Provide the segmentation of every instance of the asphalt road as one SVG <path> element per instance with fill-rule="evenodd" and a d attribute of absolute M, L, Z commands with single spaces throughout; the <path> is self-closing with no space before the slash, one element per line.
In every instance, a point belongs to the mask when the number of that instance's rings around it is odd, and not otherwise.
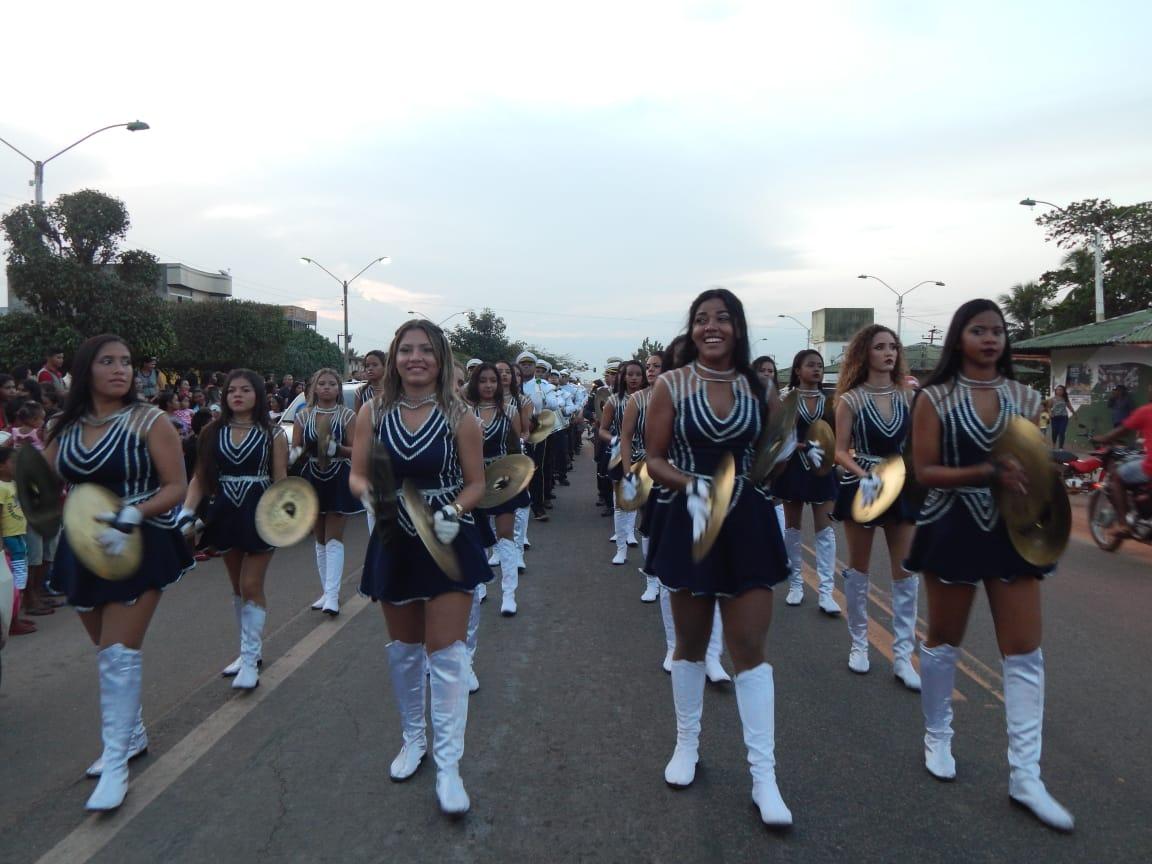
<path fill-rule="evenodd" d="M 129 800 L 115 816 L 89 817 L 82 808 L 91 787 L 82 770 L 100 752 L 94 652 L 70 612 L 40 619 L 41 633 L 9 641 L 0 705 L 0 862 L 461 861 L 730 861 L 1119 862 L 1152 860 L 1152 755 L 1144 734 L 1152 702 L 1140 665 L 1148 654 L 1152 582 L 1148 549 L 1126 546 L 1113 556 L 1097 550 L 1078 527 L 1061 568 L 1045 585 L 1048 704 L 1043 767 L 1050 789 L 1078 818 L 1075 835 L 1058 836 L 1009 803 L 1000 666 L 985 603 L 975 610 L 957 683 L 955 784 L 937 783 L 922 768 L 920 701 L 891 677 L 887 579 L 874 580 L 872 673 L 861 677 L 848 672 L 846 625 L 818 614 L 813 591 L 797 609 L 778 603 L 767 648 L 777 679 L 778 777 L 797 826 L 785 835 L 765 831 L 750 803 L 750 783 L 732 686 L 708 687 L 698 778 L 691 790 L 671 791 L 661 778 L 675 735 L 669 678 L 660 670 L 664 641 L 657 607 L 637 601 L 644 582 L 633 567 L 612 567 L 609 523 L 593 506 L 591 457 L 586 447 L 547 524 L 534 523 L 517 618 L 501 619 L 497 601 L 485 603 L 476 668 L 483 688 L 471 700 L 463 775 L 474 806 L 466 818 L 451 822 L 437 811 L 431 757 L 408 784 L 392 784 L 386 773 L 401 740 L 383 652 L 388 637 L 379 610 L 353 595 L 367 529 L 360 519 L 349 530 L 344 613 L 334 621 L 307 610 L 319 589 L 310 543 L 278 553 L 269 578 L 270 612 L 262 686 L 252 694 L 235 694 L 217 672 L 238 652 L 227 582 L 221 562 L 203 564 L 166 594 L 145 646 L 144 706 L 151 742 L 150 754 L 133 763 Z"/>

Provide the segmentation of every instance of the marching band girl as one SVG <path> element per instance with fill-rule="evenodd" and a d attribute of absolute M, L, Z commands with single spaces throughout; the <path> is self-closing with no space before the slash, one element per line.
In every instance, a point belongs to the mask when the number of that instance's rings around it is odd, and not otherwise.
<path fill-rule="evenodd" d="M 772 387 L 772 392 L 779 394 L 780 387 L 776 362 L 771 356 L 763 355 L 754 360 L 752 365 L 757 375 L 766 388 Z M 786 529 L 784 510 L 782 502 L 774 498 L 774 506 L 780 530 L 783 536 Z"/>
<path fill-rule="evenodd" d="M 179 522 L 192 522 L 204 496 L 209 498 L 205 513 L 203 543 L 221 552 L 232 588 L 232 600 L 240 634 L 240 655 L 221 672 L 224 677 L 234 677 L 233 688 L 254 689 L 259 683 L 258 667 L 262 662 L 262 640 L 268 605 L 263 584 L 274 548 L 259 536 L 255 523 L 255 510 L 262 493 L 275 481 L 286 477 L 288 449 L 285 433 L 270 421 L 263 379 L 250 369 L 233 370 L 226 379 L 220 415 L 201 432 L 196 472 L 190 483 Z"/>
<path fill-rule="evenodd" d="M 625 403 L 623 417 L 620 424 L 620 452 L 628 455 L 628 466 L 624 473 L 624 494 L 630 500 L 636 496 L 636 476 L 631 469 L 645 458 L 645 447 L 644 442 L 646 409 L 652 386 L 663 370 L 664 359 L 662 352 L 655 352 L 646 359 L 644 367 L 646 383 L 644 388 L 631 395 Z M 641 596 L 641 601 L 647 603 L 655 602 L 659 596 L 659 581 L 657 577 L 646 572 L 642 563 L 647 561 L 649 548 L 649 537 L 642 520 L 640 524 L 642 561 L 641 571 L 646 581 L 645 589 Z M 634 522 L 636 517 L 634 512 L 629 514 Z"/>
<path fill-rule="evenodd" d="M 508 401 L 512 403 L 520 421 L 520 439 L 517 452 L 527 453 L 526 440 L 532 417 L 532 400 L 522 392 L 520 370 L 516 365 L 506 360 L 501 360 L 495 364 L 500 376 L 500 380 Z M 527 569 L 523 551 L 529 546 L 527 539 L 527 530 L 531 508 L 531 496 L 526 489 L 526 496 L 514 514 L 514 537 L 517 553 L 517 566 L 520 573 Z"/>
<path fill-rule="evenodd" d="M 344 565 L 343 536 L 346 516 L 364 512 L 364 506 L 349 490 L 350 456 L 354 439 L 355 413 L 342 403 L 342 387 L 340 374 L 327 367 L 313 374 L 308 389 L 308 404 L 295 413 L 290 464 L 306 452 L 308 457 L 301 476 L 312 484 L 318 495 L 319 511 L 314 532 L 316 561 L 324 592 L 310 607 L 333 616 L 339 614 L 339 597 Z M 318 419 L 326 417 L 329 429 L 324 453 L 318 453 Z"/>
<path fill-rule="evenodd" d="M 356 389 L 355 393 L 353 410 L 358 412 L 362 405 L 372 400 L 378 391 L 383 375 L 386 359 L 385 351 L 374 349 L 366 353 L 363 360 L 363 371 L 365 383 Z"/>
<path fill-rule="evenodd" d="M 792 817 L 779 792 L 775 776 L 774 687 L 772 667 L 764 660 L 763 647 L 772 613 L 772 586 L 786 577 L 790 563 L 766 492 L 748 481 L 755 443 L 768 414 L 767 394 L 751 367 L 746 318 L 740 299 L 725 289 L 711 289 L 700 294 L 691 305 L 688 321 L 689 339 L 683 351 L 684 366 L 658 378 L 646 412 L 647 462 L 651 476 L 664 487 L 659 505 L 664 511 L 655 557 L 660 582 L 671 590 L 677 641 L 672 677 L 678 743 L 665 771 L 665 782 L 678 787 L 690 786 L 695 777 L 705 681 L 705 658 L 716 603 L 720 604 L 726 640 L 736 671 L 735 688 L 753 780 L 752 797 L 764 822 L 772 826 L 791 826 Z M 725 455 L 735 458 L 737 475 L 729 508 L 710 551 L 698 562 L 693 561 L 692 545 L 710 529 L 713 476 Z"/>
<path fill-rule="evenodd" d="M 474 588 L 491 578 L 471 512 L 484 494 L 482 432 L 474 416 L 456 395 L 451 348 L 442 330 L 426 320 L 411 320 L 400 327 L 391 344 L 380 394 L 358 412 L 351 485 L 355 495 L 371 495 L 370 450 L 374 445 L 385 448 L 396 484 L 412 479 L 434 512 L 434 529 L 438 542 L 451 545 L 459 566 L 459 581 L 449 579 L 419 540 L 402 495 L 398 496 L 395 522 L 374 532 L 368 543 L 360 591 L 380 603 L 392 641 L 387 648 L 393 688 L 400 712 L 404 743 L 389 772 L 394 781 L 406 780 L 416 771 L 427 750 L 425 723 L 425 650 L 430 670 L 433 755 L 437 768 L 436 791 L 441 809 L 448 814 L 464 814 L 471 806 L 459 773 L 468 713 L 467 677 L 470 667 L 465 641 Z"/>
<path fill-rule="evenodd" d="M 103 754 L 86 772 L 101 779 L 85 805 L 91 811 L 115 810 L 122 804 L 128 788 L 128 760 L 146 751 L 148 743 L 141 712 L 142 644 L 162 591 L 194 564 L 175 521 L 186 487 L 179 434 L 156 407 L 136 400 L 131 353 L 120 337 L 107 334 L 90 338 L 78 348 L 71 366 L 73 379 L 64 410 L 49 431 L 45 457 L 67 484 L 95 483 L 113 492 L 121 502 L 119 509 L 99 516 L 108 525 L 96 539 L 105 554 L 114 558 L 124 554 L 133 534 L 143 546 L 142 563 L 128 578 L 115 581 L 99 578 L 77 559 L 64 532 L 56 554 L 54 582 L 64 587 L 98 653 Z"/>
<path fill-rule="evenodd" d="M 1056 830 L 1072 831 L 1074 817 L 1049 794 L 1039 774 L 1046 674 L 1041 646 L 1042 617 L 1040 583 L 1047 569 L 1027 563 L 1014 548 L 992 492 L 996 488 L 1008 495 L 1042 494 L 1028 486 L 1028 476 L 1014 458 L 993 458 L 990 449 L 1016 415 L 1036 423 L 1041 409 L 1040 394 L 1014 379 L 1006 327 L 1000 308 L 988 299 L 965 302 L 952 317 L 937 367 L 925 385 L 913 411 L 913 454 L 916 479 L 927 489 L 907 565 L 909 569 L 923 573 L 928 603 L 928 634 L 920 649 L 923 711 L 925 719 L 925 765 L 939 780 L 952 780 L 957 772 L 952 752 L 952 696 L 956 662 L 978 584 L 983 584 L 990 605 L 1003 665 L 1004 697 L 1007 723 L 1010 797 Z"/>
<path fill-rule="evenodd" d="M 628 458 L 621 447 L 620 434 L 625 405 L 628 399 L 646 386 L 644 366 L 637 360 L 628 360 L 620 364 L 616 390 L 605 402 L 602 410 L 599 434 L 601 441 L 610 448 L 609 462 L 620 456 L 617 466 L 609 470 L 609 479 L 613 482 L 622 478 L 624 460 Z M 613 492 L 614 516 L 614 533 L 610 539 L 616 543 L 617 551 L 612 560 L 613 565 L 627 564 L 627 547 L 639 545 L 634 533 L 635 525 L 635 513 L 622 510 L 616 503 Z"/>
<path fill-rule="evenodd" d="M 843 470 L 833 518 L 843 523 L 848 549 L 848 566 L 843 575 L 851 646 L 847 666 L 860 675 L 869 671 L 868 642 L 868 593 L 870 562 L 875 527 L 883 527 L 892 569 L 893 655 L 895 676 L 910 690 L 920 690 L 920 678 L 910 660 L 915 647 L 918 582 L 917 575 L 902 568 L 913 530 L 911 509 L 904 494 L 879 518 L 866 524 L 852 520 L 852 503 L 860 489 L 866 505 L 878 495 L 880 480 L 870 472 L 885 458 L 902 454 L 911 428 L 910 396 L 906 388 L 902 349 L 895 332 L 875 323 L 857 332 L 844 353 L 837 391 L 835 460 Z"/>
<path fill-rule="evenodd" d="M 796 449 L 781 475 L 772 486 L 772 495 L 784 502 L 785 536 L 791 568 L 786 603 L 793 607 L 803 602 L 801 533 L 804 505 L 810 505 L 814 521 L 816 568 L 819 581 L 818 606 L 826 615 L 839 615 L 841 611 L 833 596 L 836 547 L 835 533 L 829 519 L 836 496 L 836 478 L 830 473 L 822 477 L 816 473 L 825 461 L 831 458 L 816 442 L 807 440 L 808 427 L 817 419 L 831 419 L 830 402 L 822 390 L 824 363 L 820 353 L 811 348 L 795 354 L 789 380 L 790 389 L 797 391 Z"/>

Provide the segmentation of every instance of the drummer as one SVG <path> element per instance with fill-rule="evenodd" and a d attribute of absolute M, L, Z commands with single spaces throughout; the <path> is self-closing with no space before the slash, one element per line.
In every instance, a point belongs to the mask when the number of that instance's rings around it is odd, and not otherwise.
<path fill-rule="evenodd" d="M 111 561 L 125 554 L 134 543 L 142 547 L 141 565 L 125 578 L 113 581 L 100 578 L 76 557 L 66 529 L 60 541 L 55 561 L 55 583 L 64 587 L 98 653 L 103 754 L 86 772 L 101 779 L 85 805 L 91 811 L 115 810 L 122 804 L 128 788 L 128 760 L 147 751 L 148 742 L 141 711 L 142 643 L 163 591 L 193 566 L 192 558 L 176 524 L 178 508 L 186 492 L 181 445 L 177 431 L 156 407 L 137 401 L 131 357 L 125 341 L 107 333 L 87 340 L 77 349 L 71 366 L 73 378 L 65 407 L 49 431 L 44 457 L 68 484 L 95 483 L 110 491 L 121 501 L 117 510 L 96 517 L 107 525 L 94 538 L 100 553 Z"/>
<path fill-rule="evenodd" d="M 466 632 L 475 586 L 492 578 L 481 547 L 472 511 L 484 494 L 483 437 L 475 416 L 455 394 L 451 347 L 441 328 L 425 320 L 412 320 L 401 325 L 390 346 L 381 393 L 358 413 L 350 486 L 357 496 L 372 495 L 371 450 L 380 446 L 388 454 L 396 484 L 410 479 L 422 489 L 424 501 L 407 502 L 400 496 L 397 522 L 382 532 L 379 525 L 368 543 L 360 591 L 375 601 L 380 601 L 391 641 L 386 650 L 403 732 L 403 745 L 389 772 L 396 782 L 413 776 L 427 751 L 425 727 L 425 649 L 430 670 L 433 755 L 437 768 L 436 793 L 442 811 L 450 815 L 467 812 L 471 805 L 459 773 L 468 711 Z M 457 559 L 459 581 L 450 579 L 422 543 L 406 507 L 424 507 L 426 501 L 433 511 L 436 541 Z"/>
<path fill-rule="evenodd" d="M 808 429 L 816 420 L 834 421 L 832 402 L 821 389 L 825 364 L 819 351 L 807 349 L 795 354 L 789 378 L 791 398 L 797 399 L 796 448 L 779 478 L 772 485 L 772 496 L 783 501 L 785 518 L 785 539 L 790 561 L 790 585 L 786 600 L 789 606 L 801 605 L 803 598 L 801 534 L 804 507 L 808 504 L 813 514 L 816 569 L 818 580 L 818 605 L 821 612 L 836 617 L 842 612 L 833 595 L 835 585 L 836 539 L 830 518 L 836 495 L 836 479 L 833 474 L 820 472 L 821 467 L 834 455 L 826 452 L 816 440 L 809 440 Z"/>
<path fill-rule="evenodd" d="M 308 457 L 301 476 L 313 485 L 319 500 L 319 512 L 314 530 L 316 562 L 322 585 L 322 594 L 310 607 L 332 616 L 339 615 L 339 597 L 344 568 L 344 548 L 343 537 L 346 517 L 364 512 L 364 505 L 350 491 L 348 482 L 354 433 L 355 413 L 343 404 L 341 376 L 334 369 L 324 368 L 315 373 L 309 382 L 307 406 L 296 411 L 289 461 L 293 465 L 305 452 Z"/>
<path fill-rule="evenodd" d="M 955 313 L 944 340 L 940 362 L 924 386 L 913 412 L 913 454 L 916 479 L 929 490 L 917 521 L 917 528 L 906 567 L 923 573 L 928 603 L 928 634 L 920 649 L 926 768 L 936 779 L 951 780 L 957 775 L 952 751 L 952 700 L 956 663 L 978 585 L 985 586 L 1003 661 L 1004 700 L 1007 718 L 1010 798 L 1031 810 L 1044 824 L 1061 831 L 1073 830 L 1073 816 L 1050 795 L 1040 777 L 1045 670 L 1041 644 L 1042 616 L 1040 584 L 1046 570 L 1026 562 L 1013 546 L 997 503 L 998 497 L 1040 495 L 1042 490 L 1030 487 L 1029 476 L 1014 457 L 993 458 L 991 448 L 1016 415 L 1036 423 L 1041 409 L 1041 395 L 1014 379 L 1006 325 L 1000 308 L 988 299 L 965 302 Z"/>
<path fill-rule="evenodd" d="M 232 590 L 232 601 L 240 636 L 240 655 L 220 673 L 225 677 L 233 677 L 232 688 L 253 690 L 259 683 L 258 667 L 262 664 L 262 641 L 267 612 L 265 578 L 274 548 L 257 533 L 255 515 L 258 499 L 273 482 L 287 477 L 288 444 L 284 431 L 270 420 L 263 379 L 252 370 L 238 369 L 230 372 L 225 382 L 220 415 L 205 428 L 200 437 L 196 472 L 191 480 L 180 517 L 181 524 L 193 523 L 205 498 L 203 543 L 222 553 Z"/>
<path fill-rule="evenodd" d="M 766 491 L 748 481 L 752 449 L 769 412 L 765 389 L 751 368 L 747 323 L 741 301 L 727 289 L 709 289 L 693 300 L 688 317 L 689 340 L 681 353 L 686 365 L 661 376 L 654 386 L 646 417 L 647 467 L 654 481 L 663 485 L 659 506 L 664 512 L 655 558 L 660 582 L 670 590 L 678 644 L 671 670 L 677 729 L 677 746 L 665 769 L 665 782 L 675 787 L 688 787 L 695 778 L 705 682 L 705 659 L 716 603 L 720 604 L 726 639 L 736 671 L 735 692 L 753 779 L 752 798 L 764 823 L 776 827 L 792 825 L 792 815 L 778 791 L 775 773 L 775 697 L 773 669 L 764 659 L 764 644 L 772 614 L 772 586 L 787 577 L 789 562 Z M 712 478 L 726 457 L 736 459 L 736 478 L 726 518 L 712 513 L 714 490 Z M 711 532 L 716 532 L 711 550 L 698 562 L 692 556 L 694 544 Z M 711 520 L 724 519 L 718 527 Z"/>
<path fill-rule="evenodd" d="M 516 453 L 519 451 L 521 433 L 519 406 L 507 401 L 499 370 L 493 363 L 481 362 L 473 371 L 466 390 L 466 400 L 479 420 L 483 435 L 483 455 L 485 467 L 509 453 L 509 441 L 515 442 Z M 501 575 L 501 616 L 510 617 L 517 614 L 516 592 L 518 584 L 518 553 L 515 541 L 515 515 L 517 510 L 527 507 L 529 503 L 528 494 L 526 489 L 513 498 L 495 508 L 477 510 L 477 519 L 482 520 L 495 519 L 496 547 Z"/>
<path fill-rule="evenodd" d="M 865 506 L 876 500 L 882 482 L 872 471 L 884 458 L 902 455 L 911 429 L 910 393 L 907 387 L 901 345 L 893 330 L 873 323 L 857 332 L 844 352 L 837 390 L 835 462 L 843 469 L 833 519 L 842 522 L 848 547 L 848 567 L 843 573 L 851 647 L 847 666 L 860 675 L 869 672 L 868 615 L 868 594 L 870 561 L 875 527 L 883 527 L 892 569 L 893 652 L 895 677 L 911 690 L 920 690 L 920 678 L 911 661 L 915 647 L 918 583 L 917 575 L 902 568 L 913 532 L 914 513 L 903 492 L 883 514 L 864 524 L 852 519 L 852 506 L 858 491 Z"/>

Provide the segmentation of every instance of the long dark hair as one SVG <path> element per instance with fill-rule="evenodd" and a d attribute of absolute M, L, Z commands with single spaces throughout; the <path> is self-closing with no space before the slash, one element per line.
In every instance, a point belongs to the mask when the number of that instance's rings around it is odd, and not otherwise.
<path fill-rule="evenodd" d="M 956 377 L 960 370 L 963 358 L 962 343 L 963 331 L 972 318 L 985 312 L 994 311 L 1004 323 L 1004 313 L 994 301 L 986 299 L 974 299 L 963 304 L 954 314 L 946 334 L 939 361 L 923 386 L 926 387 L 951 381 Z M 1009 380 L 1015 378 L 1011 357 L 1011 345 L 1009 336 L 1005 327 L 1005 347 L 996 364 L 996 371 Z"/>
<path fill-rule="evenodd" d="M 762 355 L 752 360 L 752 368 L 758 372 L 762 364 L 766 362 L 771 363 L 773 368 L 772 381 L 774 387 L 778 392 L 779 388 L 779 369 L 778 365 L 773 357 L 769 355 Z"/>
<path fill-rule="evenodd" d="M 243 378 L 252 386 L 255 394 L 255 402 L 252 412 L 252 423 L 271 435 L 272 427 L 264 381 L 262 377 L 252 370 L 241 368 L 232 370 L 225 379 L 219 415 L 205 426 L 197 441 L 197 473 L 207 493 L 214 492 L 217 485 L 218 467 L 217 463 L 218 447 L 218 430 L 232 422 L 234 416 L 227 398 L 228 388 L 233 380 Z"/>
<path fill-rule="evenodd" d="M 869 362 L 872 341 L 879 333 L 886 333 L 892 336 L 897 346 L 897 354 L 896 361 L 890 373 L 890 381 L 898 390 L 906 386 L 906 373 L 903 347 L 896 333 L 885 325 L 873 324 L 863 328 L 856 333 L 845 350 L 841 363 L 836 392 L 841 395 L 867 381 L 870 369 Z"/>
<path fill-rule="evenodd" d="M 813 355 L 820 357 L 823 364 L 823 358 L 819 351 L 810 348 L 799 351 L 795 356 L 791 367 L 789 381 L 789 389 L 795 389 L 799 387 L 799 377 L 800 369 L 807 358 Z"/>
<path fill-rule="evenodd" d="M 664 360 L 663 373 L 684 365 L 683 354 L 683 349 L 685 342 L 689 341 L 687 334 L 681 333 L 674 337 L 668 344 L 664 352 Z"/>
<path fill-rule="evenodd" d="M 79 421 L 81 417 L 92 411 L 92 367 L 100 351 L 108 344 L 117 343 L 129 347 L 124 339 L 114 334 L 101 334 L 88 339 L 80 345 L 74 356 L 72 364 L 72 382 L 62 411 L 49 433 L 47 441 L 54 440 L 61 432 Z M 129 374 L 129 390 L 124 394 L 122 401 L 125 406 L 131 405 L 138 401 L 134 374 Z"/>
<path fill-rule="evenodd" d="M 626 370 L 631 366 L 635 366 L 640 370 L 641 380 L 641 390 L 648 386 L 646 372 L 644 366 L 640 361 L 634 359 L 630 359 L 620 363 L 616 385 L 615 394 L 622 400 L 626 399 L 628 395 L 626 380 Z"/>
<path fill-rule="evenodd" d="M 766 401 L 766 390 L 751 365 L 751 348 L 748 332 L 747 320 L 743 305 L 733 292 L 724 288 L 714 288 L 706 290 L 696 297 L 690 307 L 686 329 L 686 340 L 679 352 L 680 356 L 676 365 L 686 365 L 696 360 L 698 356 L 698 349 L 691 337 L 695 317 L 701 305 L 708 300 L 719 299 L 725 306 L 732 319 L 735 332 L 735 341 L 732 354 L 734 368 L 746 378 L 753 393 L 763 405 Z"/>
<path fill-rule="evenodd" d="M 499 364 L 508 366 L 510 373 L 510 381 L 507 395 L 518 399 L 521 394 L 521 390 L 518 377 L 519 373 L 518 367 L 507 360 L 499 360 L 494 363 L 499 374 Z"/>
<path fill-rule="evenodd" d="M 496 389 L 493 400 L 498 408 L 502 408 L 504 401 L 504 392 L 500 374 L 495 364 L 485 361 L 474 368 L 465 388 L 465 398 L 472 406 L 478 406 L 482 400 L 479 391 L 479 377 L 482 372 L 488 370 L 492 371 L 496 378 Z"/>

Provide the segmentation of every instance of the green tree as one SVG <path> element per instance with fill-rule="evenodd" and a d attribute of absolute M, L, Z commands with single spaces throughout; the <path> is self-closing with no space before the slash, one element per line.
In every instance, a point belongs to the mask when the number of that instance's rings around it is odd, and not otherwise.
<path fill-rule="evenodd" d="M 657 340 L 653 340 L 645 337 L 639 347 L 633 352 L 632 359 L 643 362 L 655 352 L 663 352 L 665 348 L 664 344 Z"/>
<path fill-rule="evenodd" d="M 233 300 L 224 302 L 182 303 L 171 306 L 170 313 L 176 337 L 175 347 L 163 358 L 166 366 L 207 370 L 228 370 L 240 367 L 272 371 L 281 371 L 285 343 L 291 330 L 278 306 L 250 301 Z"/>
<path fill-rule="evenodd" d="M 477 358 L 491 362 L 502 359 L 511 359 L 523 349 L 520 343 L 510 341 L 506 334 L 506 322 L 490 308 L 485 308 L 478 313 L 471 311 L 466 313 L 467 323 L 459 324 L 447 333 L 454 351 L 466 358 Z"/>
<path fill-rule="evenodd" d="M 1013 284 L 1009 293 L 1002 294 L 996 299 L 1010 322 L 1009 330 L 1011 339 L 1017 341 L 1030 338 L 1044 332 L 1040 327 L 1051 319 L 1049 306 L 1055 290 L 1051 287 L 1034 282 Z"/>
<path fill-rule="evenodd" d="M 40 332 L 57 338 L 35 337 L 36 331 L 26 318 L 0 324 L 0 344 L 14 340 L 18 334 L 34 336 L 23 348 L 36 355 L 63 334 L 68 348 L 85 338 L 105 331 L 120 334 L 137 354 L 165 354 L 175 339 L 163 302 L 154 291 L 159 272 L 155 256 L 139 250 L 119 251 L 131 223 L 122 201 L 91 189 L 64 195 L 48 206 L 25 204 L 12 209 L 0 221 L 9 244 L 6 257 L 9 289 L 41 323 Z"/>
<path fill-rule="evenodd" d="M 290 329 L 284 342 L 281 358 L 275 368 L 279 374 L 292 373 L 298 380 L 305 379 L 318 369 L 327 367 L 341 371 L 342 358 L 340 349 L 335 343 L 310 329 Z"/>

